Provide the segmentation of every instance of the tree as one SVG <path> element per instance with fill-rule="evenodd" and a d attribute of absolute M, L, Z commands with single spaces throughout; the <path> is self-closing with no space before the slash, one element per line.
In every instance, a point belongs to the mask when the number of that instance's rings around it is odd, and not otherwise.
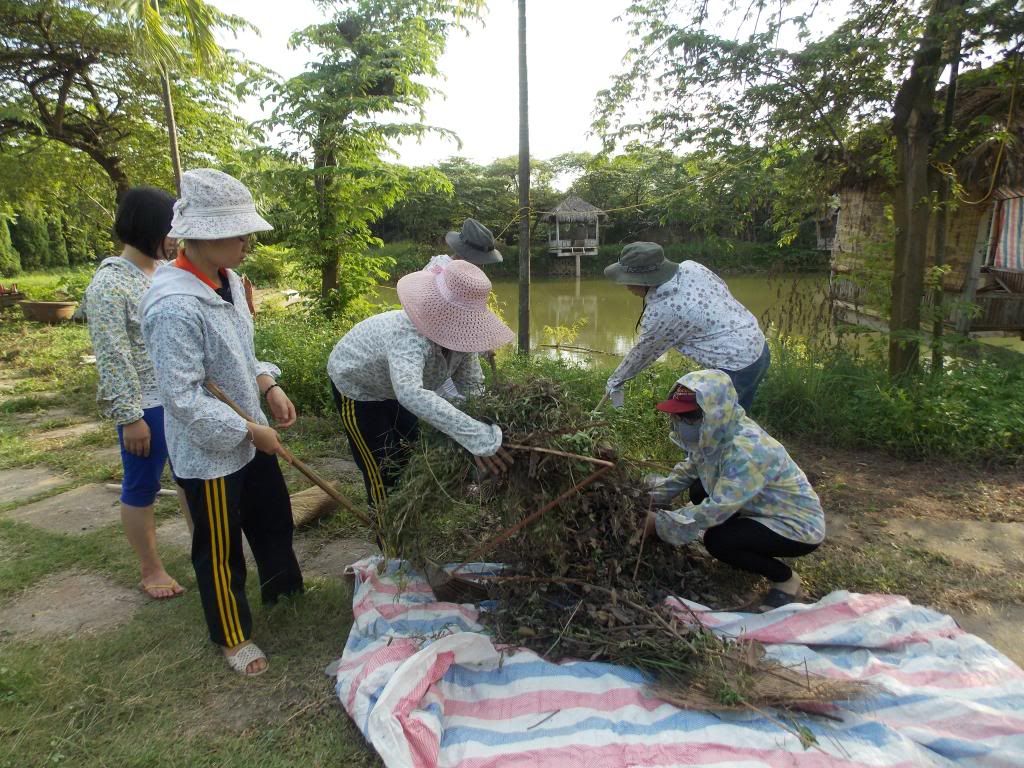
<path fill-rule="evenodd" d="M 439 185 L 423 191 L 410 191 L 402 201 L 394 206 L 375 228 L 386 239 L 407 239 L 422 243 L 435 243 L 442 247 L 442 238 L 447 231 L 460 228 L 466 218 L 475 218 L 489 228 L 500 242 L 510 244 L 518 239 L 518 177 L 518 157 L 498 158 L 489 165 L 479 165 L 461 157 L 452 157 L 435 166 L 451 185 Z M 553 163 L 531 159 L 530 195 L 533 212 L 551 210 L 561 197 L 551 186 L 555 171 Z"/>
<path fill-rule="evenodd" d="M 153 150 L 164 143 L 159 130 L 164 110 L 156 77 L 140 63 L 135 30 L 121 16 L 108 10 L 109 2 L 81 0 L 25 2 L 17 0 L 0 0 L 0 145 L 39 139 L 60 143 L 91 158 L 107 175 L 118 199 L 132 184 L 132 174 L 153 184 L 171 176 L 166 153 Z M 202 145 L 193 145 L 192 154 L 208 159 L 245 142 L 242 124 L 233 114 L 236 97 L 233 77 L 243 65 L 226 56 L 217 79 L 206 81 L 184 78 L 173 95 L 189 116 L 191 127 L 202 136 Z"/>
<path fill-rule="evenodd" d="M 933 187 L 929 177 L 930 156 L 937 123 L 935 110 L 936 92 L 941 72 L 947 61 L 943 51 L 945 42 L 951 37 L 959 37 L 963 18 L 961 14 L 965 0 L 933 0 L 924 19 L 924 32 L 917 44 L 910 70 L 900 86 L 895 99 L 892 129 L 897 141 L 897 169 L 899 178 L 893 207 L 896 230 L 890 326 L 896 333 L 889 338 L 889 366 L 891 374 L 901 376 L 917 371 L 919 356 L 919 336 Z"/>
<path fill-rule="evenodd" d="M 817 178 L 819 199 L 823 199 L 836 179 L 856 159 L 849 149 L 859 135 L 887 117 L 898 146 L 895 201 L 898 234 L 894 246 L 890 370 L 896 376 L 916 369 L 921 303 L 923 296 L 923 230 L 931 213 L 928 201 L 935 189 L 926 176 L 933 145 L 933 108 L 940 75 L 950 57 L 950 33 L 961 31 L 964 66 L 979 66 L 993 49 L 1006 59 L 1020 54 L 1017 40 L 1024 30 L 1024 9 L 1012 0 L 918 0 L 901 4 L 887 0 L 853 0 L 847 19 L 822 37 L 812 34 L 809 15 L 819 4 L 797 0 L 781 0 L 771 14 L 762 0 L 750 4 L 746 13 L 723 20 L 704 0 L 641 0 L 632 4 L 629 11 L 635 41 L 627 69 L 603 95 L 596 125 L 610 143 L 640 131 L 672 147 L 692 142 L 709 151 L 723 152 L 744 144 L 759 147 L 787 145 L 805 158 L 828 157 L 834 160 Z M 655 104 L 642 121 L 630 122 L 625 118 L 631 105 L 640 102 Z M 735 27 L 725 22 L 737 22 L 741 31 L 734 39 L 718 35 L 715 30 Z M 782 40 L 794 40 L 792 50 L 779 45 Z"/>
<path fill-rule="evenodd" d="M 356 0 L 346 3 L 318 0 L 318 6 L 333 14 L 329 22 L 310 26 L 293 36 L 293 43 L 317 52 L 317 60 L 303 73 L 278 87 L 272 123 L 285 128 L 293 140 L 293 153 L 297 162 L 289 183 L 299 196 L 294 203 L 309 214 L 313 237 L 306 243 L 308 256 L 321 273 L 321 299 L 337 303 L 352 293 L 339 284 L 339 269 L 344 260 L 347 279 L 371 278 L 381 267 L 362 257 L 367 246 L 375 240 L 369 226 L 419 182 L 422 189 L 444 181 L 436 175 L 420 172 L 414 176 L 385 165 L 380 156 L 390 150 L 390 139 L 418 137 L 437 129 L 422 123 L 424 104 L 434 91 L 419 79 L 438 75 L 437 62 L 444 49 L 447 35 L 478 13 L 481 3 L 475 0 Z"/>
<path fill-rule="evenodd" d="M 68 255 L 63 226 L 63 216 L 58 213 L 49 215 L 46 221 L 49 244 L 47 260 L 45 266 L 49 268 L 68 267 Z"/>
<path fill-rule="evenodd" d="M 109 0 L 108 4 L 113 11 L 123 13 L 131 20 L 137 42 L 137 55 L 152 66 L 158 76 L 169 144 L 169 152 L 176 189 L 181 194 L 181 163 L 170 73 L 181 69 L 200 77 L 210 74 L 225 58 L 216 41 L 215 32 L 219 29 L 237 30 L 246 25 L 243 19 L 222 14 L 215 8 L 201 0 L 162 0 L 126 0 Z"/>
<path fill-rule="evenodd" d="M 50 262 L 50 239 L 44 212 L 41 207 L 34 203 L 26 205 L 15 212 L 16 216 L 10 230 L 13 247 L 20 255 L 22 268 L 30 270 L 45 267 Z"/>
<path fill-rule="evenodd" d="M 15 216 L 13 210 L 8 204 L 0 205 L 0 276 L 9 277 L 14 275 L 21 271 L 21 264 L 20 255 L 13 245 L 10 230 L 10 225 Z"/>

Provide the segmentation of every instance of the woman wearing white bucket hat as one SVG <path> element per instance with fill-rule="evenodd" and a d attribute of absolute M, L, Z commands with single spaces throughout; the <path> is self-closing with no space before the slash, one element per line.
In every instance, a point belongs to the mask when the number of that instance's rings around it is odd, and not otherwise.
<path fill-rule="evenodd" d="M 263 394 L 278 427 L 288 428 L 296 419 L 295 408 L 276 382 L 280 369 L 255 357 L 252 319 L 238 274 L 231 270 L 244 260 L 249 235 L 273 228 L 257 213 L 250 191 L 233 177 L 213 169 L 198 169 L 183 174 L 181 199 L 175 204 L 170 236 L 179 238 L 179 254 L 174 267 L 158 271 L 140 306 L 143 335 L 155 368 L 157 384 L 165 410 L 166 439 L 176 481 L 185 492 L 193 521 L 192 559 L 211 639 L 222 647 L 231 669 L 250 677 L 267 669 L 266 656 L 251 641 L 252 620 L 245 592 L 246 570 L 240 535 L 245 532 L 257 564 L 263 604 L 303 591 L 303 581 L 292 546 L 293 521 L 287 488 L 275 455 L 281 448 L 276 431 L 269 426 L 259 403 Z M 252 420 L 243 419 L 203 387 L 208 380 L 222 389 Z"/>
<path fill-rule="evenodd" d="M 476 421 L 434 391 L 450 376 L 460 394 L 466 396 L 482 388 L 483 378 L 477 353 L 493 350 L 514 340 L 514 334 L 486 305 L 492 284 L 478 267 L 466 261 L 454 261 L 444 266 L 410 274 L 400 279 L 396 288 L 403 309 L 380 314 L 358 323 L 337 343 L 328 360 L 328 370 L 334 396 L 355 460 L 363 474 L 369 503 L 379 510 L 384 508 L 387 493 L 396 483 L 408 458 L 407 445 L 417 437 L 420 418 L 466 447 L 482 470 L 502 473 L 513 460 L 502 448 L 501 427 Z"/>

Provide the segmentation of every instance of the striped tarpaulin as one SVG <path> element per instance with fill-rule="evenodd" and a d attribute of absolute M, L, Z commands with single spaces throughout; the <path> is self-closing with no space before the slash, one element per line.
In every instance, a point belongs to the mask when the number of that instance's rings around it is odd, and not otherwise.
<path fill-rule="evenodd" d="M 478 622 L 478 607 L 436 602 L 426 581 L 395 560 L 378 574 L 379 558 L 370 558 L 351 566 L 356 578 L 352 628 L 338 668 L 336 690 L 342 704 L 387 766 L 486 768 L 616 768 L 620 766 L 853 766 L 1024 766 L 1024 672 L 992 647 L 959 629 L 951 618 L 894 596 L 834 592 L 813 605 L 792 605 L 761 615 L 712 612 L 696 604 L 669 603 L 683 618 L 696 616 L 717 633 L 760 640 L 774 659 L 821 675 L 871 682 L 878 693 L 858 702 L 838 702 L 827 708 L 828 718 L 803 717 L 793 721 L 813 732 L 818 744 L 808 749 L 770 718 L 749 712 L 683 711 L 650 695 L 636 670 L 594 662 L 549 663 L 531 651 L 495 647 Z"/>
<path fill-rule="evenodd" d="M 994 236 L 996 240 L 993 258 L 993 265 L 998 268 L 1017 271 L 1024 271 L 1024 196 L 999 201 L 994 223 Z"/>

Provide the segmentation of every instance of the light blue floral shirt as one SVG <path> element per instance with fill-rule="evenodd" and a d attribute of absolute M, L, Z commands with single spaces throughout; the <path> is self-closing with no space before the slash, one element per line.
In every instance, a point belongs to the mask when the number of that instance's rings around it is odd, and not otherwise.
<path fill-rule="evenodd" d="M 138 308 L 142 296 L 151 284 L 151 278 L 127 259 L 117 256 L 104 259 L 85 292 L 82 312 L 86 316 L 99 378 L 97 399 L 102 415 L 111 418 L 119 425 L 126 425 L 142 419 L 144 410 L 161 405 L 152 362 L 146 349 L 141 330 Z"/>
<path fill-rule="evenodd" d="M 722 524 L 736 514 L 753 519 L 787 539 L 809 544 L 819 544 L 825 538 L 825 520 L 820 501 L 805 475 L 781 444 L 748 417 L 737 402 L 735 390 L 727 374 L 717 370 L 704 370 L 687 374 L 678 380 L 678 384 L 693 390 L 704 414 L 700 430 L 699 444 L 690 447 L 687 457 L 666 476 L 651 478 L 651 495 L 655 503 L 666 505 L 699 478 L 709 495 L 701 504 L 656 512 L 656 526 L 659 537 L 670 543 L 680 545 L 694 540 L 705 529 Z"/>

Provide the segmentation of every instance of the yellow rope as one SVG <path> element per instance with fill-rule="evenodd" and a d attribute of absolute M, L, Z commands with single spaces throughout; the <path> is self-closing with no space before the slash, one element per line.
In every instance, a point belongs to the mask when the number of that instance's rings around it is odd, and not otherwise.
<path fill-rule="evenodd" d="M 1019 52 L 1014 60 L 1013 75 L 1007 119 L 1005 129 L 1005 134 L 1000 144 L 992 173 L 988 190 L 984 196 L 977 200 L 970 200 L 958 194 L 959 201 L 968 205 L 978 205 L 987 202 L 994 192 L 1002 159 L 1008 142 L 1013 123 L 1017 87 L 1019 82 L 1019 66 L 1021 58 Z"/>

